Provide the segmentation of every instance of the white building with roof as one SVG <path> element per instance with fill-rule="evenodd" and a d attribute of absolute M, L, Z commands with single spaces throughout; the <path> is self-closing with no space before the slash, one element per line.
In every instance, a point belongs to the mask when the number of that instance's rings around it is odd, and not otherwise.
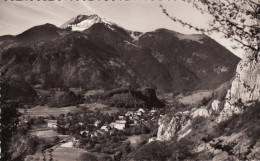
<path fill-rule="evenodd" d="M 102 130 L 109 131 L 110 127 L 109 125 L 103 125 L 100 129 Z"/>
<path fill-rule="evenodd" d="M 47 126 L 51 128 L 57 128 L 57 120 L 48 120 Z"/>
<path fill-rule="evenodd" d="M 116 122 L 111 123 L 110 126 L 116 129 L 121 130 L 125 129 L 126 125 L 126 121 L 124 120 L 116 120 Z"/>

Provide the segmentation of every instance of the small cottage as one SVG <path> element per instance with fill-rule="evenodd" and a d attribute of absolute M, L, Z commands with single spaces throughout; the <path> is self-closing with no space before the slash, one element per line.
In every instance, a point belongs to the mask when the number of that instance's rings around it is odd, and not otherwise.
<path fill-rule="evenodd" d="M 140 112 L 145 113 L 145 110 L 142 108 L 138 108 L 140 109 L 136 112 Z"/>
<path fill-rule="evenodd" d="M 117 120 L 116 122 L 112 123 L 111 122 L 111 127 L 112 127 L 116 129 L 121 130 L 125 129 L 126 123 L 126 121 L 124 120 Z"/>
<path fill-rule="evenodd" d="M 108 131 L 110 130 L 110 126 L 106 125 L 104 125 L 99 129 L 103 130 Z"/>
<path fill-rule="evenodd" d="M 118 118 L 121 120 L 125 119 L 124 118 L 124 116 L 119 116 Z"/>
<path fill-rule="evenodd" d="M 143 115 L 145 112 L 146 111 L 142 108 L 139 109 L 139 110 L 134 113 L 139 116 L 143 116 Z"/>
<path fill-rule="evenodd" d="M 125 115 L 126 116 L 133 116 L 134 114 L 134 112 L 132 111 L 127 111 Z"/>
<path fill-rule="evenodd" d="M 83 135 L 88 135 L 89 133 L 89 131 L 87 130 L 84 130 L 80 131 L 80 134 Z"/>
<path fill-rule="evenodd" d="M 157 113 L 157 110 L 154 109 L 150 111 L 151 115 L 153 115 Z"/>
<path fill-rule="evenodd" d="M 57 128 L 57 120 L 48 120 L 48 122 L 47 126 L 51 128 Z"/>

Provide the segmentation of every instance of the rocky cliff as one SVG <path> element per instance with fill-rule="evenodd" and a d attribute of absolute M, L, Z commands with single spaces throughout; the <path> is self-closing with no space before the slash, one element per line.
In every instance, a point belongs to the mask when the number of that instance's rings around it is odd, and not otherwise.
<path fill-rule="evenodd" d="M 260 101 L 260 64 L 259 60 L 255 59 L 251 59 L 247 58 L 240 61 L 237 67 L 235 79 L 232 82 L 231 88 L 228 91 L 226 97 L 226 101 L 224 107 L 224 109 L 220 112 L 220 116 L 217 118 L 217 122 L 220 122 L 227 119 L 235 113 L 236 114 L 241 113 L 244 107 L 248 106 L 257 101 Z"/>
<path fill-rule="evenodd" d="M 248 106 L 250 106 L 256 102 L 260 101 L 260 61 L 255 59 L 251 59 L 247 58 L 240 61 L 237 67 L 236 73 L 235 77 L 232 82 L 231 87 L 227 92 L 225 100 L 216 100 L 218 99 L 213 100 L 209 108 L 203 107 L 199 107 L 198 109 L 188 112 L 191 118 L 198 117 L 203 117 L 205 118 L 210 117 L 214 114 L 218 115 L 214 122 L 219 123 L 228 119 L 235 114 L 239 114 Z M 175 116 L 171 117 L 167 116 L 163 116 L 159 121 L 159 127 L 157 137 L 158 140 L 169 140 L 174 137 L 175 137 L 176 133 L 176 129 L 178 129 L 179 124 L 177 123 L 178 121 Z M 224 107 L 220 108 L 221 101 L 224 101 Z M 183 115 L 178 117 L 184 117 L 188 114 L 180 113 L 178 114 Z"/>
<path fill-rule="evenodd" d="M 247 58 L 240 61 L 241 62 L 237 65 L 236 76 L 232 81 L 231 86 L 228 90 L 226 85 L 216 90 L 217 95 L 213 97 L 213 100 L 205 107 L 200 107 L 183 113 L 179 112 L 175 115 L 169 116 L 162 116 L 158 122 L 159 126 L 157 136 L 157 140 L 162 141 L 170 141 L 175 139 L 179 140 L 183 138 L 195 141 L 195 146 L 194 153 L 206 155 L 212 160 L 238 160 L 255 159 L 260 158 L 259 151 L 259 147 L 260 143 L 259 138 L 260 127 L 259 129 L 260 91 L 260 60 Z M 222 93 L 226 93 L 226 98 L 222 97 Z M 224 88 L 227 92 L 222 91 Z"/>

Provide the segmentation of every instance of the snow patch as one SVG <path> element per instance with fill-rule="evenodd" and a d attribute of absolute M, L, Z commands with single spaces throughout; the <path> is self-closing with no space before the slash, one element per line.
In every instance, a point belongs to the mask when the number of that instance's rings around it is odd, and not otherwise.
<path fill-rule="evenodd" d="M 92 19 L 90 19 L 84 20 L 77 24 L 73 25 L 69 25 L 67 26 L 72 28 L 72 31 L 82 31 L 87 29 L 93 25 L 94 24 L 100 22 L 100 19 L 96 18 Z"/>

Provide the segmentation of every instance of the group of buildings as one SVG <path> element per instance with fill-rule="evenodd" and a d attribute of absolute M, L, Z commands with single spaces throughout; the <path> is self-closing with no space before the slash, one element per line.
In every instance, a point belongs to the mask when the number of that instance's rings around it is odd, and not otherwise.
<path fill-rule="evenodd" d="M 82 135 L 85 134 L 93 136 L 97 136 L 101 134 L 101 135 L 105 133 L 106 132 L 113 130 L 111 129 L 123 130 L 129 127 L 139 125 L 143 123 L 144 120 L 145 122 L 144 116 L 145 116 L 149 115 L 151 119 L 152 120 L 157 112 L 157 110 L 153 109 L 149 111 L 142 109 L 144 108 L 140 108 L 136 111 L 128 111 L 123 115 L 119 115 L 117 120 L 109 124 L 103 124 L 102 126 L 102 122 L 100 120 L 96 120 L 94 123 L 95 128 L 96 127 L 100 127 L 101 128 L 95 131 L 96 132 L 91 133 L 87 130 L 84 130 L 80 131 L 81 136 Z M 50 128 L 57 128 L 57 120 L 48 120 L 48 122 L 47 126 Z"/>

